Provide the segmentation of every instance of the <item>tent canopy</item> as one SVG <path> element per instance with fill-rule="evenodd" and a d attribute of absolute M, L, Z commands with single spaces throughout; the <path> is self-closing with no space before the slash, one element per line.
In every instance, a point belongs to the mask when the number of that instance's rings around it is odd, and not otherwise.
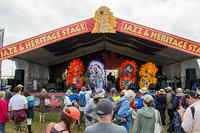
<path fill-rule="evenodd" d="M 114 34 L 98 34 L 86 33 L 62 40 L 28 52 L 10 58 L 14 60 L 16 58 L 25 60 L 29 62 L 41 65 L 48 66 L 54 65 L 71 59 L 76 58 L 96 52 L 102 50 L 106 50 L 128 56 L 136 59 L 154 63 L 162 66 L 184 61 L 196 57 L 196 56 L 162 45 L 149 40 L 143 39 L 142 38 L 126 34 L 121 32 L 118 32 Z"/>

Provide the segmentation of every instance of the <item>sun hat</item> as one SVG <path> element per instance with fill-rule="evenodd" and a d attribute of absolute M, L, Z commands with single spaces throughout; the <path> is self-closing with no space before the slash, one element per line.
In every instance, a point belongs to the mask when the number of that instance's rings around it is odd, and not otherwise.
<path fill-rule="evenodd" d="M 11 88 L 13 86 L 7 85 L 5 86 L 6 90 L 7 88 Z"/>
<path fill-rule="evenodd" d="M 73 118 L 78 121 L 79 124 L 80 115 L 80 111 L 75 107 L 68 107 L 63 111 L 67 116 L 68 116 Z M 66 112 L 66 110 L 67 108 L 70 112 L 71 113 Z"/>
<path fill-rule="evenodd" d="M 168 85 L 165 89 L 169 91 L 171 91 L 173 89 L 169 86 Z"/>
<path fill-rule="evenodd" d="M 23 88 L 23 85 L 19 84 L 15 87 Z"/>
<path fill-rule="evenodd" d="M 100 94 L 95 94 L 94 97 L 94 99 L 102 98 L 104 97 Z"/>
<path fill-rule="evenodd" d="M 182 88 L 177 88 L 176 92 L 178 93 L 182 93 L 183 92 Z"/>
<path fill-rule="evenodd" d="M 138 90 L 142 93 L 147 93 L 148 91 L 146 87 L 144 87 Z"/>
<path fill-rule="evenodd" d="M 147 94 L 143 96 L 143 100 L 148 103 L 153 100 L 154 100 L 152 96 Z"/>
<path fill-rule="evenodd" d="M 162 94 L 166 94 L 165 90 L 164 89 L 160 89 L 158 92 Z"/>
<path fill-rule="evenodd" d="M 97 114 L 101 115 L 105 115 L 110 114 L 113 110 L 113 105 L 111 101 L 107 99 L 102 99 L 101 101 L 97 103 Z"/>

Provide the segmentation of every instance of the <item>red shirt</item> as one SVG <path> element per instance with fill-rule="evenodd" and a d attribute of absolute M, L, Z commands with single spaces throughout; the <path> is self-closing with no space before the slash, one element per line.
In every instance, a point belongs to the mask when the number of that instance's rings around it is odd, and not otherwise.
<path fill-rule="evenodd" d="M 8 114 L 7 101 L 5 100 L 0 99 L 0 123 L 4 123 L 8 121 L 9 119 Z"/>

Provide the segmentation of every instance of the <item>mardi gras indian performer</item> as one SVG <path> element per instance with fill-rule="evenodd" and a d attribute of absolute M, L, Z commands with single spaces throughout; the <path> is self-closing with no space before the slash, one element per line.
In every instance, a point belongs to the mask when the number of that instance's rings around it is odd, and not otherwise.
<path fill-rule="evenodd" d="M 130 84 L 134 84 L 135 80 L 135 75 L 137 70 L 137 66 L 135 62 L 133 61 L 128 60 L 124 61 L 121 65 L 120 70 L 120 88 L 123 89 L 128 89 L 128 88 Z"/>
<path fill-rule="evenodd" d="M 140 70 L 139 74 L 141 78 L 140 79 L 140 88 L 147 87 L 145 88 L 149 88 L 150 83 L 151 84 L 155 84 L 157 83 L 157 79 L 155 77 L 158 70 L 158 69 L 155 64 L 154 64 L 150 62 L 147 63 L 143 65 L 142 66 L 140 69 Z"/>
<path fill-rule="evenodd" d="M 94 85 L 95 87 L 95 89 L 100 88 L 104 89 L 105 87 L 106 76 L 105 69 L 103 63 L 102 63 L 98 61 L 93 61 L 89 64 L 88 68 L 90 83 Z"/>
<path fill-rule="evenodd" d="M 71 62 L 70 63 L 70 64 L 67 75 L 67 80 L 69 83 L 69 85 L 75 84 L 77 89 L 81 89 L 83 85 L 83 77 L 81 76 L 82 70 L 83 72 L 84 66 L 82 65 L 82 61 L 79 59 L 75 59 Z"/>

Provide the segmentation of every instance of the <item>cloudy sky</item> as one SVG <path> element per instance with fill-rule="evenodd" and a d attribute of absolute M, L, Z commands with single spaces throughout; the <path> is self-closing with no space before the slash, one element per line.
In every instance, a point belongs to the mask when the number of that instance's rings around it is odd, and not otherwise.
<path fill-rule="evenodd" d="M 36 35 L 74 23 L 83 20 L 94 17 L 94 12 L 101 6 L 106 6 L 110 8 L 114 15 L 116 17 L 130 21 L 140 24 L 163 31 L 189 39 L 195 41 L 200 42 L 200 16 L 199 18 L 200 10 L 200 0 L 0 0 L 0 27 L 5 28 L 4 41 L 4 46 L 11 44 L 18 41 L 23 40 Z M 11 75 L 12 73 L 11 69 L 12 63 L 9 63 L 9 61 L 4 61 L 2 71 L 3 75 Z"/>

